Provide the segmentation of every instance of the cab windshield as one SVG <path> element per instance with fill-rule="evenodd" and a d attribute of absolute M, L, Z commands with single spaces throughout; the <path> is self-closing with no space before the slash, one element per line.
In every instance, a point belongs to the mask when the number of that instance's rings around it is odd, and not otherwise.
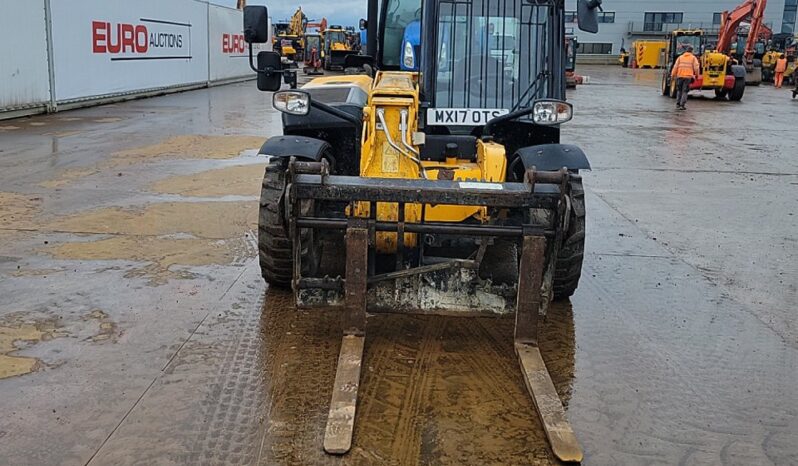
<path fill-rule="evenodd" d="M 682 54 L 686 51 L 688 47 L 692 47 L 694 54 L 699 55 L 702 51 L 702 37 L 699 35 L 687 35 L 678 37 L 676 43 L 676 57 Z"/>
<path fill-rule="evenodd" d="M 549 41 L 549 4 L 545 1 L 513 0 L 441 0 L 438 5 L 438 26 L 436 47 L 435 104 L 437 108 L 477 108 L 510 109 L 527 107 L 532 100 L 545 95 L 550 77 L 546 64 L 553 48 Z"/>
<path fill-rule="evenodd" d="M 331 32 L 326 32 L 325 37 L 328 44 L 342 43 L 346 43 L 345 34 L 341 31 L 329 31 Z"/>

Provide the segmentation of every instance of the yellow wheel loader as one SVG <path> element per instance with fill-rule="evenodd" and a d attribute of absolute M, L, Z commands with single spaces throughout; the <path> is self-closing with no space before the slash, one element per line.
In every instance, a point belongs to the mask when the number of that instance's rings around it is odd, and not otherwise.
<path fill-rule="evenodd" d="M 323 445 L 329 454 L 345 454 L 351 447 L 368 314 L 381 312 L 459 315 L 515 315 L 515 348 L 524 380 L 555 456 L 564 461 L 582 461 L 583 454 L 538 348 L 538 325 L 552 300 L 568 298 L 576 291 L 580 279 L 585 239 L 585 202 L 580 171 L 591 168 L 585 153 L 574 145 L 560 144 L 560 126 L 572 119 L 573 107 L 564 100 L 566 55 L 562 0 L 384 0 L 378 20 L 377 0 L 369 0 L 367 55 L 357 56 L 376 71 L 375 76 L 353 75 L 315 78 L 300 89 L 274 92 L 272 105 L 283 114 L 284 135 L 270 138 L 259 151 L 270 158 L 264 176 L 260 206 L 259 245 L 262 274 L 271 287 L 292 287 L 298 308 L 340 307 L 343 337 Z M 260 51 L 256 60 L 249 53 L 260 91 L 278 91 L 283 73 L 278 54 Z M 420 72 L 401 72 L 403 29 L 421 15 Z M 250 44 L 265 40 L 266 6 L 249 6 L 244 15 L 245 38 Z M 579 26 L 584 31 L 596 33 L 598 0 L 578 1 Z M 487 40 L 496 35 L 514 40 Z"/>

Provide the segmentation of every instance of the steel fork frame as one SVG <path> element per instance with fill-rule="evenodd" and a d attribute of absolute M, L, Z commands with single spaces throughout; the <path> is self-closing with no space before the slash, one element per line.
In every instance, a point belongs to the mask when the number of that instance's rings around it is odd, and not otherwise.
<path fill-rule="evenodd" d="M 416 180 L 396 182 L 356 189 L 349 177 L 330 178 L 326 165 L 292 161 L 289 165 L 289 175 L 292 186 L 286 199 L 286 212 L 290 212 L 289 231 L 294 240 L 294 285 L 297 290 L 304 281 L 301 276 L 301 228 L 342 228 L 341 219 L 304 219 L 300 225 L 300 199 L 346 200 L 351 203 L 377 194 L 382 202 L 397 202 L 403 211 L 405 203 L 442 203 L 515 207 L 547 207 L 555 209 L 555 232 L 529 225 L 497 231 L 488 226 L 474 229 L 469 233 L 487 237 L 522 235 L 514 336 L 514 345 L 527 389 L 533 401 L 554 455 L 562 461 L 577 462 L 582 460 L 583 454 L 565 414 L 564 409 L 538 348 L 539 315 L 548 303 L 549 297 L 543 293 L 547 249 L 552 261 L 556 259 L 567 215 L 567 197 L 568 173 L 566 169 L 556 172 L 537 172 L 533 169 L 527 172 L 523 192 L 511 184 L 504 184 L 513 195 L 503 192 L 498 195 L 490 191 L 465 193 L 456 187 Z M 344 286 L 343 334 L 324 440 L 324 450 L 331 454 L 344 454 L 351 450 L 365 342 L 368 282 L 371 271 L 369 261 L 377 230 L 403 232 L 415 228 L 433 228 L 438 226 L 406 224 L 401 217 L 398 222 L 385 222 L 380 228 L 374 214 L 369 218 L 346 218 L 346 268 Z M 535 183 L 559 185 L 559 192 L 538 197 L 535 192 Z M 312 181 L 314 197 L 302 191 L 303 181 Z M 443 225 L 454 233 L 463 234 L 456 225 Z M 319 180 L 305 178 L 311 173 L 319 173 Z M 547 237 L 554 241 L 549 245 Z"/>

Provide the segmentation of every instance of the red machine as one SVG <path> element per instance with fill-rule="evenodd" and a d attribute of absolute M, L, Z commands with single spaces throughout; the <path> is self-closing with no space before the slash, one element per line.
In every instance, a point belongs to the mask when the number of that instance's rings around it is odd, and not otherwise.
<path fill-rule="evenodd" d="M 762 80 L 762 67 L 761 60 L 754 58 L 755 46 L 760 35 L 770 29 L 762 23 L 767 0 L 746 0 L 731 12 L 723 11 L 721 24 L 716 51 L 730 55 L 732 43 L 737 36 L 738 27 L 745 21 L 751 22 L 742 58 L 743 64 L 746 68 L 746 84 L 758 85 Z"/>

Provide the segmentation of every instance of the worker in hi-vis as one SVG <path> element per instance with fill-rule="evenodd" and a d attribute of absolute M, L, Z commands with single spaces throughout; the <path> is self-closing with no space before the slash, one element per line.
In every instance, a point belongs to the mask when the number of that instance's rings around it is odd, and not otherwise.
<path fill-rule="evenodd" d="M 784 54 L 780 54 L 776 62 L 775 68 L 775 72 L 774 83 L 776 88 L 781 88 L 783 83 L 784 77 L 787 67 L 787 60 Z"/>
<path fill-rule="evenodd" d="M 684 53 L 678 57 L 674 64 L 671 74 L 672 79 L 676 78 L 677 100 L 677 109 L 681 110 L 685 110 L 691 83 L 697 78 L 700 73 L 700 63 L 693 53 L 693 46 L 687 45 Z"/>

